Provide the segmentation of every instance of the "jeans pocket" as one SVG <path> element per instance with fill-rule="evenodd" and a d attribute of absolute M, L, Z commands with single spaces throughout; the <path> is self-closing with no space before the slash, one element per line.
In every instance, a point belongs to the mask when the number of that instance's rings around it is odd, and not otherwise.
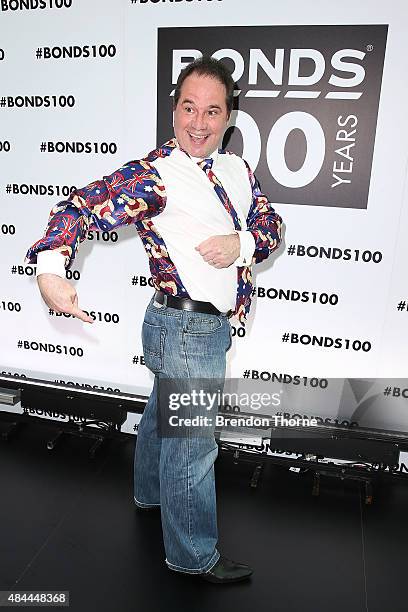
<path fill-rule="evenodd" d="M 165 327 L 148 323 L 144 321 L 142 327 L 142 341 L 145 364 L 153 373 L 160 372 L 163 368 L 163 364 L 164 346 L 166 330 Z"/>
<path fill-rule="evenodd" d="M 222 321 L 220 317 L 213 315 L 198 314 L 190 316 L 187 321 L 185 331 L 189 334 L 210 334 L 215 332 L 222 327 Z"/>

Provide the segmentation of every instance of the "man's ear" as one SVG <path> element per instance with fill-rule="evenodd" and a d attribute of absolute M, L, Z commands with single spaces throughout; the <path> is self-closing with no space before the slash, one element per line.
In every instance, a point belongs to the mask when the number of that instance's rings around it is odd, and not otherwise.
<path fill-rule="evenodd" d="M 174 115 L 176 108 L 177 105 L 173 102 L 175 101 L 173 99 L 172 114 L 172 118 L 173 128 L 174 126 Z"/>

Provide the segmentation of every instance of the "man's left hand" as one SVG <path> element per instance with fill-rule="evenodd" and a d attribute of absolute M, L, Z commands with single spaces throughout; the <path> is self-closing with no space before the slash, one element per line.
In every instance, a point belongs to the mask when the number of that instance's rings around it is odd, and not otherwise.
<path fill-rule="evenodd" d="M 212 236 L 205 240 L 195 247 L 206 262 L 216 268 L 223 268 L 228 267 L 240 256 L 240 241 L 238 233 L 233 234 Z"/>

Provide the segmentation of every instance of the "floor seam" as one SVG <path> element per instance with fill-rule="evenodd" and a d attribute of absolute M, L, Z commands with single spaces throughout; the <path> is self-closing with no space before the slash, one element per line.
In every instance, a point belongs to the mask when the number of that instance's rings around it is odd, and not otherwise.
<path fill-rule="evenodd" d="M 365 550 L 364 531 L 363 516 L 362 497 L 362 493 L 360 488 L 359 494 L 360 516 L 361 533 L 362 551 L 362 556 L 363 574 L 364 582 L 365 604 L 365 608 L 366 612 L 369 610 L 368 603 L 367 579 L 366 564 Z"/>

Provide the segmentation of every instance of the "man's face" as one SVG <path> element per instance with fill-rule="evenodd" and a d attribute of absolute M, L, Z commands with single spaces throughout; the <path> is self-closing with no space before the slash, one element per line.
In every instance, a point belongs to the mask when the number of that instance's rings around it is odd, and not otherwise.
<path fill-rule="evenodd" d="M 207 157 L 217 148 L 227 126 L 228 118 L 226 103 L 226 88 L 219 80 L 210 76 L 192 73 L 183 82 L 178 103 L 174 111 L 174 132 L 180 146 L 193 157 L 203 158 Z"/>

